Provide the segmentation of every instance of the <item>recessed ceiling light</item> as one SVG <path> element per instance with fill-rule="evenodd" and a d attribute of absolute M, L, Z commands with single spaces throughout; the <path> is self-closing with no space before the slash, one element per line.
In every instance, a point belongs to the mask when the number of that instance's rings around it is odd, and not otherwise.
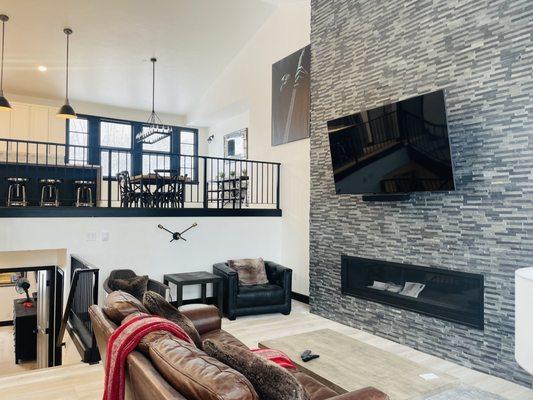
<path fill-rule="evenodd" d="M 39 65 L 41 66 L 38 66 L 38 70 L 41 72 L 45 72 L 47 71 L 47 67 L 43 65 Z"/>

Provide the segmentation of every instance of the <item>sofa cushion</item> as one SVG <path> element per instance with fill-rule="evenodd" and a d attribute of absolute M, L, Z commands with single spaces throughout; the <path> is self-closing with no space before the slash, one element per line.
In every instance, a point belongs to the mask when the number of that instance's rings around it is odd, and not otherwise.
<path fill-rule="evenodd" d="M 249 348 L 243 343 L 235 337 L 229 333 L 221 329 L 217 329 L 206 333 L 201 336 L 202 341 L 209 339 L 232 345 L 246 349 Z"/>
<path fill-rule="evenodd" d="M 264 285 L 244 286 L 240 286 L 239 289 L 236 300 L 236 304 L 237 308 L 242 308 L 258 306 L 270 305 L 283 304 L 285 299 L 285 294 L 283 288 L 277 285 L 271 284 L 262 284 Z"/>
<path fill-rule="evenodd" d="M 258 396 L 251 383 L 240 373 L 234 370 L 190 344 L 172 337 L 163 337 L 148 344 L 149 354 L 153 364 L 162 376 L 178 391 L 185 397 L 190 400 L 259 400 Z"/>
<path fill-rule="evenodd" d="M 264 358 L 255 354 L 251 350 L 211 340 L 204 340 L 204 348 L 206 353 L 238 371 L 242 373 L 253 385 L 261 399 L 276 400 L 307 400 L 308 397 L 303 387 L 291 372 Z"/>
<path fill-rule="evenodd" d="M 239 281 L 239 285 L 253 285 L 266 284 L 269 282 L 267 277 L 266 270 L 264 262 L 262 258 L 256 259 L 244 259 L 228 260 L 228 264 L 230 268 L 236 271 L 238 275 Z"/>
<path fill-rule="evenodd" d="M 149 314 L 148 310 L 143 305 L 140 301 L 130 294 L 122 291 L 115 291 L 107 295 L 103 309 L 106 316 L 116 324 L 121 324 L 122 320 L 129 315 L 135 313 L 135 314 L 144 313 Z"/>
<path fill-rule="evenodd" d="M 298 381 L 303 387 L 309 398 L 309 400 L 324 400 L 329 399 L 338 395 L 338 393 L 324 385 L 308 375 L 304 373 L 300 372 L 294 372 L 293 374 Z"/>
<path fill-rule="evenodd" d="M 182 328 L 193 341 L 198 348 L 202 349 L 202 340 L 192 321 L 169 303 L 158 293 L 151 291 L 147 291 L 144 295 L 143 300 L 143 304 L 150 313 L 167 319 L 175 323 Z"/>
<path fill-rule="evenodd" d="M 147 291 L 148 282 L 149 280 L 148 276 L 136 276 L 138 277 L 125 278 L 109 279 L 108 283 L 110 288 L 115 291 L 120 290 L 128 293 L 132 295 L 136 298 L 142 301 L 144 293 Z"/>

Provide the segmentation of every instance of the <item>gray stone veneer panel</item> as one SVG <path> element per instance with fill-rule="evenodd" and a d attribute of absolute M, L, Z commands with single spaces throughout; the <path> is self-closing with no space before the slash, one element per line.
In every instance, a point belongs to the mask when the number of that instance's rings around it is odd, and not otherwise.
<path fill-rule="evenodd" d="M 312 312 L 376 334 L 475 369 L 528 386 L 533 380 L 514 360 L 514 270 L 533 264 L 533 0 L 395 1 L 312 0 L 311 222 L 310 231 L 310 296 Z M 457 191 L 447 193 L 417 193 L 409 201 L 393 203 L 365 203 L 359 196 L 335 195 L 326 127 L 327 120 L 438 89 L 445 89 Z M 340 291 L 340 255 L 350 255 L 485 274 L 485 327 L 483 331 L 343 295 Z"/>

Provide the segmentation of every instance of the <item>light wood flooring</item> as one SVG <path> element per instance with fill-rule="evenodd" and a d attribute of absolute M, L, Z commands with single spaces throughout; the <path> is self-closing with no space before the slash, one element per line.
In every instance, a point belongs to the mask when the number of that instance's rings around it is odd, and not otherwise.
<path fill-rule="evenodd" d="M 456 377 L 463 383 L 501 396 L 509 400 L 533 400 L 533 390 L 496 378 L 420 352 L 385 339 L 310 314 L 307 306 L 295 301 L 293 312 L 288 316 L 277 314 L 239 318 L 235 321 L 224 320 L 223 328 L 237 337 L 249 346 L 255 347 L 259 341 L 320 329 L 329 328 L 427 367 Z M 103 392 L 103 373 L 101 365 L 79 364 L 22 373 L 10 376 L 0 377 L 0 398 L 12 400 L 100 400 Z"/>

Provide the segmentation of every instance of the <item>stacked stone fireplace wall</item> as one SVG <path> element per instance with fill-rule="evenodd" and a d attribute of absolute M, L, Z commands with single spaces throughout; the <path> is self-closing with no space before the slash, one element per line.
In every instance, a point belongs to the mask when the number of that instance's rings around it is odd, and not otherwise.
<path fill-rule="evenodd" d="M 314 313 L 376 334 L 466 366 L 528 386 L 532 385 L 532 377 L 519 367 L 514 358 L 514 270 L 533 263 L 533 4 L 530 0 L 494 1 L 464 0 L 400 1 L 312 0 L 312 53 L 310 301 Z M 456 192 L 413 194 L 410 200 L 399 202 L 363 202 L 360 196 L 335 195 L 326 125 L 327 120 L 439 89 L 445 89 L 452 155 L 454 163 Z M 485 329 L 479 330 L 341 294 L 341 254 L 485 274 Z"/>

